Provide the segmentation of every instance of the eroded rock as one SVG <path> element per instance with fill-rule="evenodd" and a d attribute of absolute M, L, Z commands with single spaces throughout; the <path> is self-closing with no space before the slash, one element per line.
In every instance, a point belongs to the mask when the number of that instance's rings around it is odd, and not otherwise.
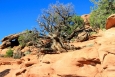
<path fill-rule="evenodd" d="M 109 16 L 106 21 L 106 25 L 105 28 L 107 29 L 111 29 L 109 28 L 115 27 L 115 14 L 113 14 Z"/>

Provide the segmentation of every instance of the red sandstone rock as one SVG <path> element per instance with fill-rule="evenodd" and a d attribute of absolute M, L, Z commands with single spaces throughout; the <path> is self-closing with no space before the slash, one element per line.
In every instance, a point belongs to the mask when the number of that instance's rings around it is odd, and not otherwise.
<path fill-rule="evenodd" d="M 107 29 L 111 29 L 109 28 L 115 27 L 115 14 L 113 14 L 109 16 L 106 21 L 106 25 L 105 28 Z"/>

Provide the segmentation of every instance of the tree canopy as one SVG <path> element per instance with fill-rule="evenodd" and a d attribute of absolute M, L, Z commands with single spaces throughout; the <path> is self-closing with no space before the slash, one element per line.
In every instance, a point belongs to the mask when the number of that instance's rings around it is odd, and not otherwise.
<path fill-rule="evenodd" d="M 48 8 L 49 9 L 43 9 L 42 13 L 39 17 L 37 21 L 38 21 L 39 26 L 41 26 L 42 30 L 42 32 L 50 34 L 50 35 L 55 34 L 61 35 L 66 34 L 66 35 L 71 34 L 73 30 L 77 27 L 83 26 L 83 20 L 79 17 L 81 16 L 76 16 L 76 15 L 73 4 L 69 3 L 68 4 L 64 4 L 59 2 L 56 2 L 56 4 L 50 4 Z"/>

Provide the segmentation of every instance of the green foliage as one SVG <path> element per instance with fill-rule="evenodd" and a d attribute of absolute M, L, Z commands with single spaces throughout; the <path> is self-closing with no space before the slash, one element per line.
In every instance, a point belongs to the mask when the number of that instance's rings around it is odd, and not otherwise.
<path fill-rule="evenodd" d="M 82 20 L 81 16 L 74 15 L 71 19 L 72 21 L 70 22 L 73 22 L 75 26 L 81 27 L 81 25 L 82 27 L 84 22 L 83 19 Z"/>
<path fill-rule="evenodd" d="M 74 8 L 72 4 L 71 3 L 65 4 L 61 3 L 57 1 L 56 4 L 50 4 L 48 8 L 49 9 L 45 9 L 41 12 L 44 12 L 39 16 L 38 21 L 39 26 L 41 26 L 42 27 L 44 32 L 49 33 L 56 33 L 56 31 L 61 33 L 62 30 L 69 27 L 67 26 L 70 26 L 71 22 L 70 19 L 71 21 L 71 19 L 75 14 Z"/>
<path fill-rule="evenodd" d="M 19 36 L 18 40 L 19 42 L 22 47 L 27 46 L 25 45 L 29 42 L 32 42 L 33 44 L 37 43 L 38 38 L 39 36 L 39 32 L 35 29 L 31 31 L 27 30 L 21 35 Z"/>
<path fill-rule="evenodd" d="M 70 18 L 68 18 L 69 23 L 70 21 L 69 27 L 67 26 L 64 27 L 62 31 L 62 35 L 64 33 L 68 35 L 70 35 L 75 29 L 79 29 L 84 27 L 84 22 L 82 18 L 79 16 L 75 15 Z"/>
<path fill-rule="evenodd" d="M 26 40 L 24 36 L 25 35 L 20 35 L 18 39 L 20 45 L 23 47 L 27 44 L 25 42 Z"/>
<path fill-rule="evenodd" d="M 84 22 L 82 18 L 81 17 L 81 16 L 74 15 L 70 20 L 70 24 L 71 22 L 70 27 L 70 31 L 68 28 L 67 33 L 69 31 L 68 35 L 69 33 L 70 35 L 73 31 L 74 30 L 78 28 L 83 28 L 84 26 Z"/>
<path fill-rule="evenodd" d="M 12 57 L 13 55 L 13 51 L 10 47 L 9 49 L 6 53 L 5 57 Z"/>
<path fill-rule="evenodd" d="M 91 8 L 92 11 L 90 17 L 90 25 L 94 28 L 98 28 L 102 29 L 106 27 L 105 26 L 106 20 L 108 16 L 115 12 L 115 7 L 113 6 L 115 3 L 115 2 L 112 1 L 111 3 L 109 2 L 107 1 L 109 0 L 90 0 L 93 4 L 94 2 L 94 6 L 92 7 Z"/>

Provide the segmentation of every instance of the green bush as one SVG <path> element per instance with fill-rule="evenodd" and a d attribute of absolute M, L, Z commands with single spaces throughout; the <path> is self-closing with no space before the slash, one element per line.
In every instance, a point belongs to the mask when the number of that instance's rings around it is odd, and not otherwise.
<path fill-rule="evenodd" d="M 6 53 L 5 57 L 12 57 L 13 55 L 13 50 L 10 48 Z"/>
<path fill-rule="evenodd" d="M 23 47 L 26 45 L 25 38 L 25 36 L 24 35 L 20 35 L 18 39 L 20 45 Z"/>
<path fill-rule="evenodd" d="M 70 35 L 72 33 L 74 29 L 81 28 L 85 27 L 84 26 L 84 22 L 82 18 L 80 17 L 82 16 L 78 16 L 77 15 L 73 16 L 70 20 L 71 22 L 70 26 L 70 30 L 69 28 L 67 31 Z"/>
<path fill-rule="evenodd" d="M 91 12 L 92 10 L 90 17 L 90 25 L 94 28 L 102 29 L 105 28 L 106 20 L 108 16 L 114 13 L 115 13 L 115 7 L 113 6 L 115 3 L 115 2 L 111 2 L 111 3 L 107 1 L 109 0 L 90 0 L 93 4 L 94 2 L 94 6 L 92 7 L 91 8 Z M 113 10 L 113 8 L 114 8 L 114 9 Z"/>
<path fill-rule="evenodd" d="M 19 43 L 22 47 L 27 46 L 25 45 L 29 42 L 32 42 L 33 44 L 37 43 L 37 42 L 39 35 L 38 31 L 35 29 L 31 31 L 27 30 L 21 35 L 20 35 L 18 39 Z"/>
<path fill-rule="evenodd" d="M 64 26 L 62 32 L 61 30 L 62 34 L 63 36 L 63 34 L 70 35 L 75 29 L 79 29 L 84 27 L 84 22 L 82 18 L 81 17 L 81 16 L 74 15 L 73 17 L 72 15 L 72 17 L 68 19 L 69 24 L 69 28 L 68 26 Z"/>

